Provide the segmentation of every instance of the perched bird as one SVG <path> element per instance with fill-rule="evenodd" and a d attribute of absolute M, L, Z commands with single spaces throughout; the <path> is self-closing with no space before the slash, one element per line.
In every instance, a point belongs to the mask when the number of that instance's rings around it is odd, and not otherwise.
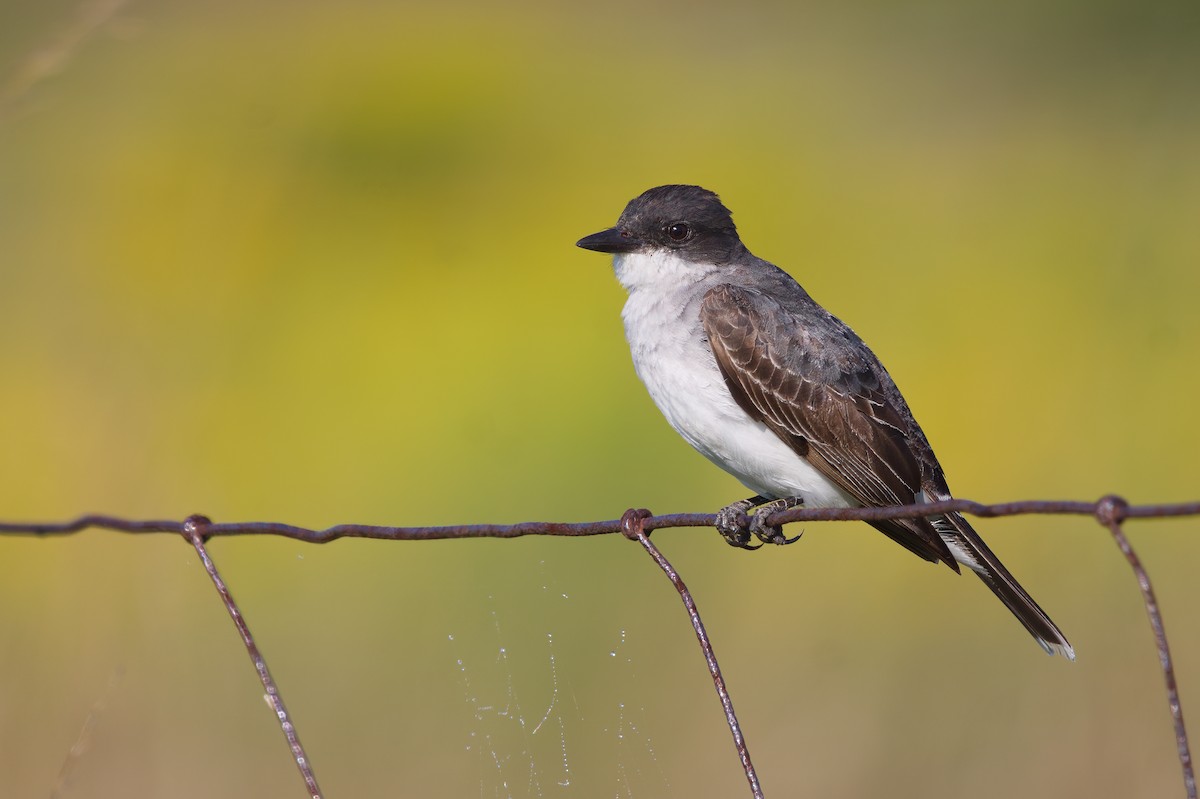
<path fill-rule="evenodd" d="M 764 523 L 771 513 L 786 507 L 879 507 L 945 500 L 951 497 L 941 466 L 893 380 L 866 344 L 845 324 L 824 309 L 787 273 L 750 253 L 739 237 L 730 212 L 715 193 L 697 186 L 669 185 L 650 189 L 628 203 L 615 226 L 579 240 L 580 248 L 612 254 L 615 275 L 629 295 L 621 315 L 636 371 L 671 426 L 697 450 L 757 494 L 720 510 L 716 526 L 730 544 L 750 549 L 751 532 L 765 543 L 790 543 L 777 528 Z M 1074 660 L 1074 652 L 1063 633 L 1027 593 L 959 513 L 871 522 L 877 529 L 918 556 L 960 572 L 959 563 L 976 573 L 1046 650 Z"/>

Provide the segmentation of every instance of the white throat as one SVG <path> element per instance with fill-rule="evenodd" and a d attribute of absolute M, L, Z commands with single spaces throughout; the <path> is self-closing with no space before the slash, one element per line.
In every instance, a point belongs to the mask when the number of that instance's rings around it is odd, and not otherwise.
<path fill-rule="evenodd" d="M 631 295 L 636 291 L 646 290 L 666 293 L 693 285 L 717 272 L 717 267 L 688 261 L 671 250 L 655 250 L 650 252 L 614 255 L 613 268 L 618 281 Z"/>

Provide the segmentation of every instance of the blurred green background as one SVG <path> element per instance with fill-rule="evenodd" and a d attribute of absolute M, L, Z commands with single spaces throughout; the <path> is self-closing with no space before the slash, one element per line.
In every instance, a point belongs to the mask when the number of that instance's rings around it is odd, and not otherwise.
<path fill-rule="evenodd" d="M 675 437 L 635 379 L 618 320 L 623 297 L 604 258 L 572 247 L 576 239 L 613 223 L 627 199 L 660 182 L 694 182 L 721 192 L 752 251 L 783 266 L 871 343 L 905 392 L 961 496 L 986 501 L 1123 494 L 1136 503 L 1200 499 L 1195 454 L 1200 447 L 1200 6 L 1193 2 L 643 3 L 131 2 L 83 36 L 88 5 L 56 0 L 0 7 L 0 377 L 0 519 L 61 520 L 86 511 L 174 520 L 201 511 L 220 521 L 410 524 L 612 519 L 631 505 L 662 512 L 712 511 L 746 492 Z M 638 546 L 605 538 L 307 545 L 275 539 L 216 539 L 210 547 L 257 635 L 330 797 L 671 797 L 748 795 L 716 698 L 676 594 Z M 1074 642 L 1078 663 L 1047 659 L 979 582 L 917 560 L 864 525 L 808 525 L 802 544 L 750 554 L 728 549 L 711 530 L 662 531 L 654 536 L 697 594 L 768 796 L 1162 797 L 1182 794 L 1160 677 L 1135 582 L 1106 533 L 1089 519 L 1029 517 L 981 522 L 980 530 Z M 0 538 L 0 795 L 49 796 L 67 760 L 63 797 L 302 796 L 302 786 L 236 635 L 189 546 L 171 537 L 90 532 L 57 540 Z M 1188 717 L 1200 722 L 1199 519 L 1128 525 L 1160 593 Z M 67 756 L 89 717 L 82 755 Z"/>

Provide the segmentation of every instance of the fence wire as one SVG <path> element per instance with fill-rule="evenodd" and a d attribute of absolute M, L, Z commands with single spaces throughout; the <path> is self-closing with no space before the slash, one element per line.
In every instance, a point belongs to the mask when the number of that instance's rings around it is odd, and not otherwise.
<path fill-rule="evenodd" d="M 733 737 L 735 750 L 755 799 L 764 795 L 728 690 L 695 601 L 678 573 L 649 537 L 657 529 L 715 526 L 716 514 L 683 514 L 655 515 L 644 509 L 630 509 L 619 519 L 588 522 L 524 522 L 510 525 L 482 524 L 447 526 L 403 527 L 345 524 L 319 530 L 272 522 L 216 523 L 199 514 L 180 520 L 136 520 L 93 514 L 58 523 L 0 522 L 0 534 L 47 537 L 72 534 L 94 528 L 134 534 L 169 533 L 180 535 L 194 547 L 237 629 L 262 684 L 311 799 L 320 799 L 323 795 L 282 696 L 240 610 L 204 544 L 214 536 L 275 535 L 311 543 L 325 543 L 345 537 L 411 541 L 459 538 L 512 538 L 530 535 L 583 536 L 619 533 L 641 544 L 677 590 L 689 617 Z M 1197 799 L 1196 780 L 1168 638 L 1150 578 L 1122 529 L 1127 520 L 1193 516 L 1200 515 L 1200 502 L 1133 506 L 1117 495 L 1108 495 L 1093 502 L 1037 500 L 990 504 L 958 499 L 922 504 L 880 508 L 796 508 L 772 514 L 765 522 L 770 525 L 820 521 L 870 521 L 911 518 L 957 512 L 983 517 L 1043 514 L 1090 516 L 1108 530 L 1136 576 L 1154 638 L 1165 685 L 1187 799 Z"/>

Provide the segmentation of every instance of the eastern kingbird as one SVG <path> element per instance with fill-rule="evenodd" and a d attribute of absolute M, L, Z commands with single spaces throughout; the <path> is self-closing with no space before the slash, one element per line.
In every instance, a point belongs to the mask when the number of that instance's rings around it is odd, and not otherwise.
<path fill-rule="evenodd" d="M 787 273 L 750 253 L 740 239 L 730 213 L 715 193 L 696 186 L 670 185 L 652 188 L 628 203 L 615 226 L 579 240 L 578 247 L 613 255 L 614 273 L 629 295 L 621 315 L 636 371 L 671 426 L 697 450 L 757 494 L 720 510 L 716 526 L 730 544 L 748 549 L 751 532 L 765 543 L 791 543 L 764 520 L 774 511 L 803 504 L 809 507 L 881 507 L 943 500 L 951 497 L 941 466 L 893 380 L 870 349 L 848 326 L 825 310 Z M 1061 631 L 1024 590 L 959 513 L 873 522 L 872 526 L 917 555 L 960 572 L 959 563 L 974 571 L 1047 651 L 1074 660 L 1074 651 Z"/>

